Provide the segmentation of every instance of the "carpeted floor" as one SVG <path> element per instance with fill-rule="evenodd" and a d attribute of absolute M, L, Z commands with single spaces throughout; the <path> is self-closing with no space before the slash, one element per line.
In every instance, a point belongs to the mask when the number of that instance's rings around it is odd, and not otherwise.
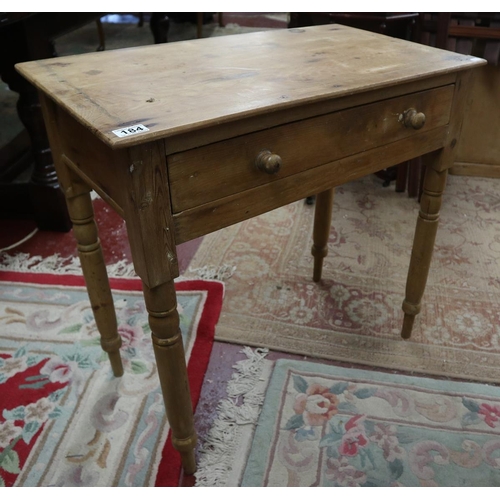
<path fill-rule="evenodd" d="M 192 268 L 227 266 L 235 271 L 227 283 L 227 294 L 215 339 L 379 367 L 500 383 L 500 198 L 500 180 L 450 176 L 444 198 L 434 256 L 421 312 L 417 320 L 411 340 L 401 341 L 402 303 L 418 207 L 414 200 L 389 188 L 382 188 L 377 177 L 369 176 L 339 187 L 336 191 L 328 255 L 324 263 L 323 280 L 318 285 L 312 282 L 312 257 L 310 252 L 314 208 L 299 202 L 231 227 L 205 237 L 191 263 Z"/>
<path fill-rule="evenodd" d="M 0 385 L 2 397 L 0 407 L 0 486 L 177 486 L 180 470 L 180 458 L 166 438 L 169 432 L 154 357 L 140 279 L 134 278 L 111 279 L 119 330 L 122 340 L 121 356 L 125 374 L 120 378 L 113 377 L 107 355 L 102 351 L 97 330 L 82 277 L 73 275 L 35 274 L 0 271 Z M 182 335 L 188 361 L 188 372 L 194 408 L 198 401 L 213 342 L 214 328 L 222 304 L 223 284 L 215 281 L 187 280 L 176 284 Z"/>
<path fill-rule="evenodd" d="M 497 387 L 405 376 L 371 371 L 347 369 L 318 362 L 313 363 L 298 359 L 267 360 L 267 350 L 244 348 L 244 358 L 235 365 L 235 373 L 228 385 L 229 397 L 220 403 L 220 417 L 213 423 L 200 454 L 199 469 L 196 474 L 198 486 L 297 487 L 310 486 L 374 487 L 415 486 L 494 487 L 500 486 L 500 392 Z"/>

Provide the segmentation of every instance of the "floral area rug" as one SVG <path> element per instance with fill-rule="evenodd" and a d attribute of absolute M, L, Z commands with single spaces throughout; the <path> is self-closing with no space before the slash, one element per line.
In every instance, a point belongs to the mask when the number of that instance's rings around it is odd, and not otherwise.
<path fill-rule="evenodd" d="M 378 486 L 382 487 L 395 486 L 500 486 L 500 387 L 336 367 L 324 363 L 282 359 L 272 362 L 265 359 L 265 353 L 257 351 L 248 353 L 249 359 L 238 363 L 234 381 L 252 372 L 254 384 L 247 384 L 239 402 L 223 401 L 219 408 L 220 414 L 208 436 L 197 476 L 197 486 Z M 238 419 L 240 411 L 253 416 L 245 422 Z M 217 464 L 222 461 L 233 466 L 224 469 Z"/>
<path fill-rule="evenodd" d="M 114 378 L 106 354 L 101 350 L 98 334 L 81 276 L 0 272 L 0 485 L 10 486 L 177 486 L 180 470 L 180 460 L 167 437 L 169 433 L 150 338 L 150 332 L 139 279 L 111 278 L 111 283 L 123 345 L 121 351 L 125 373 L 121 378 Z M 193 402 L 196 407 L 213 342 L 214 328 L 220 312 L 224 288 L 222 282 L 203 280 L 185 280 L 176 283 L 181 326 L 186 352 Z"/>
<path fill-rule="evenodd" d="M 417 318 L 411 340 L 402 342 L 400 336 L 403 314 L 401 310 L 413 238 L 419 207 L 415 199 L 381 186 L 381 181 L 372 175 L 336 188 L 328 255 L 324 262 L 322 283 L 312 282 L 313 263 L 311 253 L 314 208 L 301 201 L 206 236 L 191 263 L 192 268 L 227 266 L 235 270 L 226 283 L 226 293 L 221 317 L 216 330 L 217 340 L 367 365 L 500 383 L 500 180 L 450 176 L 444 197 L 433 260 L 421 312 Z"/>

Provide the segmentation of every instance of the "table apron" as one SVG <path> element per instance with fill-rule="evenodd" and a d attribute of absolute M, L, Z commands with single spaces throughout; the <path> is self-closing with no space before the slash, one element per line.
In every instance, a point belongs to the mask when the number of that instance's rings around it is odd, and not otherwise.
<path fill-rule="evenodd" d="M 449 123 L 455 85 L 447 86 L 409 94 L 307 119 L 301 120 L 167 156 L 173 212 L 179 212 L 289 176 L 361 152 L 423 133 Z M 279 172 L 271 175 L 256 168 L 256 159 L 264 149 L 280 156 L 282 164 Z M 425 114 L 425 123 L 419 130 L 404 124 L 403 115 L 409 108 Z"/>
<path fill-rule="evenodd" d="M 449 133 L 449 126 L 443 126 L 438 128 L 395 142 L 315 167 L 287 177 L 189 209 L 173 214 L 176 240 L 176 245 L 181 243 L 264 213 L 347 182 L 442 148 L 446 145 Z"/>

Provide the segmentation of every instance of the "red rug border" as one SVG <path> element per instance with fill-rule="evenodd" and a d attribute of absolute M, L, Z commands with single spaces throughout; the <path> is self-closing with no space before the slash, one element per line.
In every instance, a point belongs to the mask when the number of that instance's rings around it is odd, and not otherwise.
<path fill-rule="evenodd" d="M 207 292 L 206 301 L 198 325 L 198 329 L 188 364 L 188 376 L 191 389 L 191 396 L 194 410 L 199 400 L 204 378 L 208 365 L 214 340 L 215 328 L 221 312 L 224 293 L 224 282 L 214 280 L 188 279 L 175 282 L 176 291 L 194 291 L 199 290 Z M 0 271 L 0 281 L 5 281 L 32 284 L 85 287 L 83 275 L 20 272 L 12 271 Z M 172 447 L 170 432 L 164 447 L 157 474 L 155 486 L 178 486 L 181 474 L 181 463 L 179 453 Z M 117 278 L 109 277 L 111 290 L 119 290 L 142 291 L 142 281 L 138 278 Z"/>

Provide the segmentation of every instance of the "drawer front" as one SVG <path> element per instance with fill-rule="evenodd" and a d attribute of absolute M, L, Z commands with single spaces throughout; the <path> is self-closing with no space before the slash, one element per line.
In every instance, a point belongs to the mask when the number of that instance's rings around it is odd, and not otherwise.
<path fill-rule="evenodd" d="M 302 172 L 311 168 L 421 133 L 448 124 L 454 89 L 454 85 L 439 88 L 407 95 L 263 130 L 168 156 L 168 167 L 173 209 L 175 213 Z M 267 161 L 268 171 L 256 167 L 257 158 L 262 162 Z M 417 111 L 412 121 L 410 109 Z M 279 162 L 279 170 L 273 174 L 268 172 L 276 169 Z M 425 114 L 425 122 L 422 126 L 422 117 L 419 113 Z M 266 155 L 263 151 L 270 151 L 274 156 Z"/>

